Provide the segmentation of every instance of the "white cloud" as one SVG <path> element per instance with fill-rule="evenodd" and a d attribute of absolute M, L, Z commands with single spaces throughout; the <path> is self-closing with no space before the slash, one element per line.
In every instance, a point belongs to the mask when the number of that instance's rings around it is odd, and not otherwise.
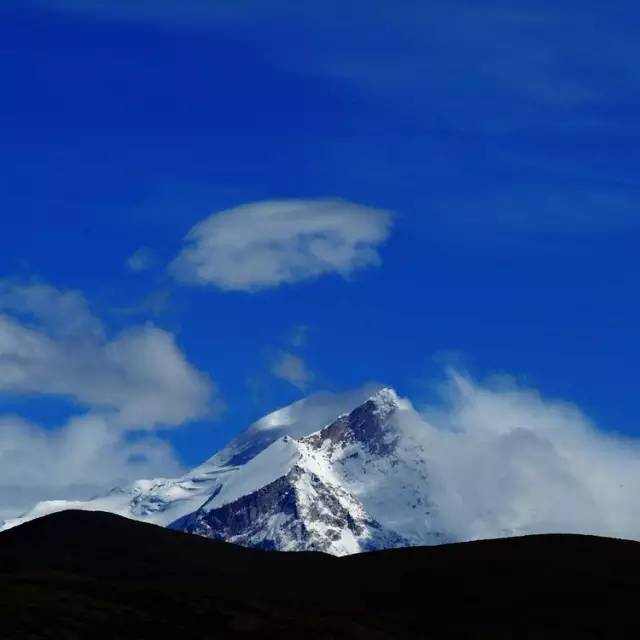
<path fill-rule="evenodd" d="M 23 508 L 35 501 L 52 497 L 88 497 L 98 490 L 105 490 L 122 481 L 145 475 L 175 472 L 178 466 L 169 445 L 149 434 L 153 428 L 179 426 L 191 420 L 208 415 L 220 408 L 213 382 L 190 364 L 177 345 L 173 335 L 152 325 L 133 326 L 112 337 L 91 313 L 85 299 L 78 292 L 66 292 L 44 285 L 23 285 L 3 281 L 0 285 L 0 308 L 14 315 L 0 314 L 0 394 L 58 396 L 67 398 L 85 412 L 51 431 L 12 416 L 0 417 L 0 502 L 6 506 L 20 502 Z"/>
<path fill-rule="evenodd" d="M 253 291 L 314 278 L 327 274 L 338 274 L 345 277 L 359 269 L 380 264 L 378 248 L 389 236 L 392 220 L 391 213 L 339 200 L 286 200 L 251 203 L 212 215 L 193 227 L 186 237 L 183 249 L 170 266 L 171 274 L 179 280 L 194 284 L 213 285 L 225 290 Z"/>
<path fill-rule="evenodd" d="M 111 423 L 108 417 L 97 413 L 90 413 L 72 419 L 59 429 L 48 430 L 13 416 L 0 417 L 0 521 L 20 514 L 37 502 L 50 499 L 86 499 L 122 484 L 142 477 L 173 476 L 181 473 L 181 468 L 169 443 L 150 435 L 132 438 Z"/>
<path fill-rule="evenodd" d="M 210 408 L 211 383 L 207 377 L 193 368 L 178 348 L 172 335 L 152 325 L 134 327 L 121 333 L 111 340 L 83 336 L 70 339 L 55 339 L 8 316 L 0 316 L 0 392 L 16 394 L 41 394 L 65 396 L 82 405 L 114 413 L 118 423 L 138 428 L 175 425 L 206 415 Z"/>
<path fill-rule="evenodd" d="M 640 539 L 640 505 L 637 499 L 637 488 L 640 484 L 640 440 L 621 437 L 599 430 L 572 404 L 544 399 L 535 391 L 509 386 L 481 385 L 454 372 L 448 384 L 445 402 L 424 412 L 424 418 L 414 417 L 411 426 L 423 437 L 429 463 L 434 515 L 442 529 L 458 539 L 470 539 L 536 532 L 564 532 L 587 533 Z"/>
<path fill-rule="evenodd" d="M 302 390 L 306 389 L 315 375 L 308 369 L 303 359 L 297 355 L 284 351 L 280 351 L 272 362 L 271 369 L 273 375 L 293 385 Z"/>
<path fill-rule="evenodd" d="M 256 431 L 277 431 L 285 427 L 288 434 L 292 437 L 303 437 L 335 420 L 336 416 L 350 412 L 380 390 L 384 385 L 374 382 L 370 382 L 360 388 L 344 392 L 332 392 L 324 391 L 314 393 L 303 398 L 292 404 L 274 411 L 255 422 L 248 431 L 248 439 L 254 438 Z"/>
<path fill-rule="evenodd" d="M 135 251 L 127 260 L 127 265 L 130 270 L 137 272 L 147 271 L 153 267 L 155 262 L 155 255 L 151 249 L 144 247 Z"/>
<path fill-rule="evenodd" d="M 41 283 L 32 283 L 28 285 L 21 285 L 15 282 L 0 279 L 0 312 L 4 311 L 15 314 L 35 322 L 37 326 L 45 328 L 52 334 L 63 337 L 67 336 L 82 335 L 96 337 L 102 336 L 104 332 L 101 324 L 91 313 L 88 305 L 83 295 L 76 291 L 61 291 L 49 285 Z"/>

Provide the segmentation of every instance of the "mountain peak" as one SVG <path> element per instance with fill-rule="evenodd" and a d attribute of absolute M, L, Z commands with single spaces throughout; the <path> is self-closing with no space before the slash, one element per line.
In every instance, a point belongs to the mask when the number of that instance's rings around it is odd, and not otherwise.
<path fill-rule="evenodd" d="M 381 454 L 387 453 L 393 448 L 396 438 L 389 420 L 396 411 L 405 408 L 406 402 L 399 398 L 395 390 L 390 387 L 383 387 L 362 404 L 349 413 L 341 415 L 338 419 L 317 433 L 303 439 L 316 448 L 322 447 L 324 443 L 330 442 L 332 447 L 339 443 L 343 444 L 358 442 L 367 447 L 372 453 Z"/>
<path fill-rule="evenodd" d="M 402 407 L 403 402 L 393 388 L 389 387 L 383 387 L 366 401 L 372 403 L 376 406 L 374 410 L 383 415 L 388 415 L 394 411 Z"/>

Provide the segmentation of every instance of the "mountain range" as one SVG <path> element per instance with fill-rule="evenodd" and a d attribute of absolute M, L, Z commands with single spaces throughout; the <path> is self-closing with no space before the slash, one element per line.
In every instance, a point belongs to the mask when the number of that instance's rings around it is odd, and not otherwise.
<path fill-rule="evenodd" d="M 421 435 L 412 426 L 413 406 L 389 387 L 363 393 L 363 397 L 344 396 L 343 404 L 356 400 L 359 404 L 333 416 L 318 398 L 309 397 L 262 418 L 206 462 L 179 478 L 139 480 L 88 501 L 44 501 L 22 516 L 3 524 L 5 530 L 46 514 L 67 509 L 105 511 L 146 522 L 256 548 L 286 551 L 321 551 L 340 556 L 366 551 L 454 541 L 438 524 L 436 510 L 430 498 L 429 468 Z"/>

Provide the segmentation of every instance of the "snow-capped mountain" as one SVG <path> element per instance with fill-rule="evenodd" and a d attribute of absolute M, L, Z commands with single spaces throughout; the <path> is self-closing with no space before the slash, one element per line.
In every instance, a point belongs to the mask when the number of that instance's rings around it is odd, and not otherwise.
<path fill-rule="evenodd" d="M 171 527 L 210 537 L 220 538 L 248 546 L 284 550 L 318 550 L 340 555 L 375 549 L 439 542 L 442 537 L 434 526 L 429 498 L 429 480 L 422 446 L 397 418 L 399 413 L 413 411 L 408 402 L 400 400 L 392 389 L 383 389 L 350 413 L 341 416 L 320 431 L 298 439 L 284 436 L 265 449 L 225 482 L 197 511 L 176 521 Z"/>
<path fill-rule="evenodd" d="M 446 538 L 438 531 L 429 497 L 429 475 L 422 442 L 411 429 L 412 406 L 389 388 L 380 389 L 368 398 L 347 393 L 335 403 L 326 403 L 322 396 L 312 396 L 262 418 L 206 463 L 177 479 L 141 480 L 86 502 L 51 501 L 40 504 L 20 518 L 6 523 L 5 529 L 53 511 L 71 508 L 107 511 L 209 537 L 266 549 L 291 550 L 318 550 L 340 555 L 375 549 L 441 542 Z M 342 408 L 356 399 L 358 406 L 346 414 Z"/>

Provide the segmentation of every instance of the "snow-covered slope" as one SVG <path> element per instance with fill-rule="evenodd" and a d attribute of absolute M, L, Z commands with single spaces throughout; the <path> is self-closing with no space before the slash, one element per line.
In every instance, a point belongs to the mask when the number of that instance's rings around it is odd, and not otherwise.
<path fill-rule="evenodd" d="M 219 538 L 245 545 L 268 549 L 291 550 L 319 550 L 338 555 L 383 548 L 440 542 L 445 540 L 435 524 L 429 499 L 429 478 L 422 445 L 407 426 L 412 422 L 404 419 L 414 411 L 407 401 L 400 400 L 393 390 L 384 388 L 350 413 L 340 416 L 332 423 L 313 434 L 299 438 L 284 436 L 266 448 L 240 469 L 195 512 L 177 520 L 171 527 L 209 537 Z"/>
<path fill-rule="evenodd" d="M 85 501 L 51 500 L 38 503 L 35 507 L 19 517 L 5 521 L 0 527 L 0 531 L 11 528 L 33 519 L 52 513 L 69 509 L 110 512 L 133 519 L 165 526 L 176 519 L 197 509 L 211 494 L 232 468 L 211 469 L 207 472 L 187 474 L 183 477 L 174 479 L 162 478 L 138 480 L 126 486 L 115 488 L 105 495 Z"/>
<path fill-rule="evenodd" d="M 217 491 L 245 464 L 280 437 L 287 435 L 297 438 L 313 432 L 332 421 L 338 415 L 365 401 L 378 388 L 370 386 L 357 391 L 340 394 L 317 393 L 263 417 L 243 432 L 226 447 L 202 464 L 179 478 L 162 478 L 138 480 L 125 486 L 113 489 L 108 494 L 84 501 L 51 500 L 42 502 L 21 516 L 4 522 L 0 521 L 0 531 L 51 513 L 68 509 L 78 509 L 110 512 L 134 519 L 165 526 L 179 518 L 195 511 Z"/>

